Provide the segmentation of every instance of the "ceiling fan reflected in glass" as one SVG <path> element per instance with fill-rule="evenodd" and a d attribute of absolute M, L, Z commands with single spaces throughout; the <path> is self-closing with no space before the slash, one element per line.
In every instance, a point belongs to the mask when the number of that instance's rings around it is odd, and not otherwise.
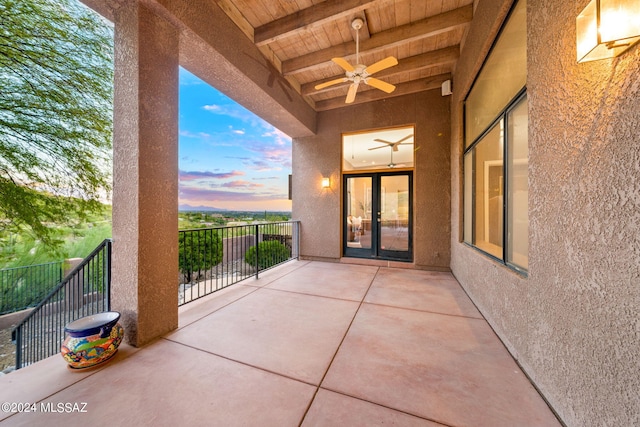
<path fill-rule="evenodd" d="M 407 165 L 405 164 L 398 164 L 394 163 L 393 158 L 393 151 L 392 149 L 390 159 L 390 163 L 386 166 L 390 168 L 400 167 L 404 167 Z"/>
<path fill-rule="evenodd" d="M 373 140 L 387 145 L 383 145 L 367 149 L 370 151 L 388 147 L 391 148 L 390 157 L 390 163 L 386 164 L 390 168 L 401 167 L 405 167 L 405 164 L 398 164 L 394 163 L 393 158 L 393 152 L 399 150 L 398 145 L 413 145 L 413 142 L 405 143 L 403 142 L 413 137 L 413 134 L 410 134 L 397 141 L 392 142 L 377 138 Z"/>
<path fill-rule="evenodd" d="M 352 21 L 352 26 L 356 31 L 356 66 L 351 64 L 343 58 L 332 58 L 332 61 L 345 70 L 345 77 L 329 81 L 315 86 L 315 90 L 320 90 L 333 85 L 349 81 L 352 82 L 348 91 L 345 103 L 353 103 L 360 83 L 366 84 L 388 93 L 395 91 L 395 86 L 391 84 L 370 76 L 375 73 L 391 67 L 397 65 L 398 61 L 395 57 L 390 56 L 369 66 L 360 64 L 359 53 L 359 31 L 365 23 L 362 19 L 357 18 Z"/>
<path fill-rule="evenodd" d="M 414 143 L 402 143 L 408 139 L 413 137 L 413 134 L 410 134 L 405 137 L 395 142 L 391 142 L 381 139 L 378 138 L 374 139 L 374 141 L 383 143 L 388 145 L 377 146 L 379 147 L 377 147 L 369 148 L 369 151 L 388 147 L 388 146 L 392 148 L 392 151 L 398 151 L 398 146 L 401 145 L 411 145 Z"/>

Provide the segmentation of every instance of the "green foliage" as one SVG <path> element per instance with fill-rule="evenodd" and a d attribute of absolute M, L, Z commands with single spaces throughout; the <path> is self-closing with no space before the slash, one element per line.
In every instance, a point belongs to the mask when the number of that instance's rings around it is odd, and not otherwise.
<path fill-rule="evenodd" d="M 62 279 L 62 263 L 59 262 L 31 267 L 10 269 L 0 271 L 0 315 L 17 311 L 37 305 Z"/>
<path fill-rule="evenodd" d="M 35 239 L 50 247 L 60 246 L 62 241 L 50 224 L 66 223 L 69 218 L 82 217 L 88 212 L 100 210 L 99 198 L 109 190 L 112 129 L 113 42 L 112 29 L 106 22 L 75 0 L 0 0 L 0 229 L 16 232 L 29 231 Z"/>
<path fill-rule="evenodd" d="M 223 255 L 223 249 L 222 240 L 219 234 L 218 230 L 194 230 L 179 232 L 179 269 L 185 278 L 185 282 L 190 283 L 198 279 L 200 274 L 204 274 L 208 270 L 222 261 Z"/>
<path fill-rule="evenodd" d="M 49 227 L 54 237 L 64 243 L 53 248 L 44 244 L 28 232 L 20 230 L 0 230 L 0 269 L 4 268 L 19 267 L 56 261 L 68 258 L 84 258 L 104 240 L 112 236 L 111 223 L 111 213 L 110 206 L 103 205 L 100 212 L 89 214 L 81 221 L 76 217 L 70 217 L 67 221 L 73 223 L 66 226 L 58 225 Z"/>
<path fill-rule="evenodd" d="M 260 270 L 269 268 L 275 265 L 285 261 L 290 257 L 289 249 L 283 244 L 275 240 L 265 241 L 259 243 L 257 248 L 258 254 L 257 265 Z M 251 266 L 256 267 L 256 246 L 252 246 L 245 252 L 245 261 Z"/>

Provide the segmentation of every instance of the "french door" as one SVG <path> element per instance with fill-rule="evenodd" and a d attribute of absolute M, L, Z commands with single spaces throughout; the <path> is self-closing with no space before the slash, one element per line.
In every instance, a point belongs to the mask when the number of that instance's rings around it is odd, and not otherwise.
<path fill-rule="evenodd" d="M 344 175 L 343 250 L 344 256 L 390 260 L 412 261 L 412 171 Z"/>

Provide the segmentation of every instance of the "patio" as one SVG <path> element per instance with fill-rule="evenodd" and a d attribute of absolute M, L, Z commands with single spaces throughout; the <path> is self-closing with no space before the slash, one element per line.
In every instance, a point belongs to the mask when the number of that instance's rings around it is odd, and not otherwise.
<path fill-rule="evenodd" d="M 104 366 L 81 372 L 70 372 L 61 357 L 55 356 L 0 378 L 0 402 L 36 403 L 37 413 L 0 413 L 1 425 L 66 425 L 80 422 L 85 425 L 105 424 L 105 420 L 116 425 L 250 425 L 271 426 L 354 425 L 547 426 L 559 425 L 554 415 L 450 273 L 356 265 L 300 261 L 292 262 L 180 308 L 179 329 L 139 349 L 123 345 L 115 358 Z M 48 403 L 86 403 L 85 413 L 46 413 L 41 410 Z"/>

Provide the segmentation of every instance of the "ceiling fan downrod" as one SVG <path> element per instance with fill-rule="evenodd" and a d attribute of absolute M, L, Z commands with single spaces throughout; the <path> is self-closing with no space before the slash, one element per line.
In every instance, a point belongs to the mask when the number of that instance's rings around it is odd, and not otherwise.
<path fill-rule="evenodd" d="M 352 22 L 352 26 L 356 31 L 356 64 L 360 64 L 359 55 L 359 30 L 363 27 L 364 23 L 364 21 L 360 18 L 355 18 Z"/>

